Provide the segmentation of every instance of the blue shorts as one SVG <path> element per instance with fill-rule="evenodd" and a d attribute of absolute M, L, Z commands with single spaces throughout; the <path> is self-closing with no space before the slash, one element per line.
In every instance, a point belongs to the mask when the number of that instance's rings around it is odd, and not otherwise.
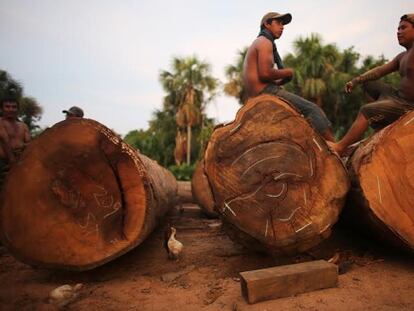
<path fill-rule="evenodd" d="M 331 123 L 326 116 L 322 109 L 315 104 L 301 97 L 289 92 L 278 86 L 274 84 L 268 84 L 259 94 L 270 94 L 275 95 L 286 100 L 303 115 L 314 128 L 321 134 L 325 133 L 329 129 L 331 128 Z"/>

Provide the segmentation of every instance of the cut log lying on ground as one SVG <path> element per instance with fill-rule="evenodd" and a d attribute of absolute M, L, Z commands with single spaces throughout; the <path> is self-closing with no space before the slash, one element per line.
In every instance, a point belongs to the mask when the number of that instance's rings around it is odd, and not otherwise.
<path fill-rule="evenodd" d="M 203 210 L 209 217 L 217 217 L 218 215 L 214 208 L 214 200 L 210 186 L 206 175 L 204 171 L 204 158 L 197 163 L 191 182 L 191 186 L 193 195 L 196 202 Z"/>
<path fill-rule="evenodd" d="M 346 209 L 346 219 L 362 224 L 364 228 L 370 228 L 373 235 L 386 240 L 397 246 L 414 251 L 414 112 L 410 112 L 394 123 L 380 131 L 359 145 L 352 156 L 348 161 L 348 165 L 352 181 L 352 185 Z"/>
<path fill-rule="evenodd" d="M 178 200 L 177 203 L 179 204 L 192 203 L 196 203 L 193 197 L 191 186 L 191 182 L 189 181 L 178 181 L 177 200 Z"/>
<path fill-rule="evenodd" d="M 13 166 L 5 182 L 2 197 L 1 224 L 3 242 L 10 252 L 23 262 L 40 267 L 76 270 L 87 270 L 103 264 L 121 255 L 141 243 L 157 225 L 160 219 L 176 201 L 177 183 L 173 175 L 154 161 L 138 153 L 107 128 L 95 121 L 84 119 L 71 119 L 59 123 L 44 132 L 27 147 L 18 163 Z"/>
<path fill-rule="evenodd" d="M 303 251 L 316 245 L 330 234 L 331 227 L 334 225 L 343 206 L 349 186 L 348 176 L 339 158 L 329 150 L 325 142 L 311 127 L 304 118 L 285 101 L 271 95 L 262 95 L 248 101 L 238 112 L 235 121 L 216 129 L 210 139 L 205 155 L 205 171 L 212 189 L 216 208 L 223 218 L 225 227 L 229 228 L 230 236 L 249 246 L 256 246 L 260 244 L 268 251 L 274 254 L 290 254 Z"/>

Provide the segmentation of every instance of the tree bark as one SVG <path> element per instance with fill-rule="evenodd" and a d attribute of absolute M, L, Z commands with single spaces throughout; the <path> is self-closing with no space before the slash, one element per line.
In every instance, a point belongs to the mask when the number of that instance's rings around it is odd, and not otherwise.
<path fill-rule="evenodd" d="M 154 161 L 141 154 L 125 143 L 112 131 L 95 121 L 86 119 L 70 119 L 61 122 L 48 129 L 27 146 L 19 162 L 13 166 L 6 180 L 3 191 L 1 217 L 1 230 L 3 242 L 10 252 L 23 262 L 40 267 L 76 270 L 88 270 L 103 264 L 125 253 L 143 242 L 156 226 L 161 218 L 176 201 L 177 183 L 173 175 Z"/>
<path fill-rule="evenodd" d="M 215 204 L 211 188 L 207 177 L 204 170 L 204 158 L 197 163 L 191 182 L 191 186 L 193 195 L 195 201 L 203 210 L 207 216 L 212 217 L 218 217 L 217 213 L 214 209 L 214 204 Z"/>
<path fill-rule="evenodd" d="M 190 165 L 191 163 L 191 131 L 191 126 L 189 123 L 187 126 L 187 165 Z"/>
<path fill-rule="evenodd" d="M 289 254 L 304 251 L 316 245 L 330 234 L 331 228 L 335 223 L 342 208 L 349 185 L 347 173 L 340 160 L 328 147 L 325 142 L 312 128 L 303 117 L 284 100 L 270 95 L 262 95 L 251 99 L 238 112 L 235 121 L 216 129 L 209 142 L 205 155 L 205 172 L 210 182 L 216 209 L 220 214 L 232 237 L 246 245 L 254 247 L 258 245 L 273 254 Z"/>
<path fill-rule="evenodd" d="M 348 166 L 350 173 L 352 184 L 347 206 L 345 210 L 346 219 L 358 224 L 373 235 L 402 248 L 414 251 L 414 112 L 410 112 L 394 123 L 378 132 L 367 140 L 360 144 L 348 161 Z"/>
<path fill-rule="evenodd" d="M 177 197 L 177 203 L 181 204 L 190 203 L 196 203 L 193 196 L 191 186 L 191 182 L 189 181 L 178 181 L 177 184 L 178 184 Z"/>

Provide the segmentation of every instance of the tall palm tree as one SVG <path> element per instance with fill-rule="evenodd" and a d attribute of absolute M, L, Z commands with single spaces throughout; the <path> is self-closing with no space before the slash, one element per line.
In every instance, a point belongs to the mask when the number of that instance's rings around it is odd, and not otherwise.
<path fill-rule="evenodd" d="M 160 74 L 160 81 L 167 94 L 164 98 L 164 108 L 176 113 L 176 120 L 178 128 L 185 128 L 187 132 L 187 164 L 191 163 L 191 135 L 193 127 L 203 123 L 202 119 L 207 103 L 216 95 L 215 91 L 218 84 L 218 80 L 212 77 L 210 71 L 210 64 L 201 61 L 195 56 L 185 58 L 173 58 L 171 71 L 162 71 Z"/>
<path fill-rule="evenodd" d="M 321 36 L 317 34 L 311 34 L 310 37 L 303 38 L 301 37 L 294 41 L 294 51 L 296 56 L 290 54 L 285 59 L 286 64 L 291 67 L 295 68 L 294 84 L 299 86 L 302 96 L 314 102 L 319 106 L 323 105 L 322 99 L 327 90 L 327 81 L 329 81 L 329 77 L 335 72 L 336 63 L 339 58 L 339 52 L 336 46 L 331 44 L 323 46 Z"/>
<path fill-rule="evenodd" d="M 237 99 L 238 99 L 240 105 L 243 105 L 247 98 L 245 87 L 243 83 L 242 75 L 243 69 L 244 60 L 247 52 L 248 47 L 245 47 L 241 50 L 239 50 L 235 64 L 228 65 L 225 69 L 225 74 L 228 81 L 224 85 L 224 93 Z"/>

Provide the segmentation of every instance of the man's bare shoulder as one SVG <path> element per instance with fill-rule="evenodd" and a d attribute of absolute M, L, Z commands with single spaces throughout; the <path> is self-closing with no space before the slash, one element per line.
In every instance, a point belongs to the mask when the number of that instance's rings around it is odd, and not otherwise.
<path fill-rule="evenodd" d="M 253 42 L 251 46 L 254 47 L 265 47 L 272 46 L 272 45 L 271 41 L 262 36 L 258 36 Z"/>
<path fill-rule="evenodd" d="M 20 120 L 15 121 L 17 122 L 18 126 L 24 128 L 28 128 L 27 124 L 24 122 Z"/>

